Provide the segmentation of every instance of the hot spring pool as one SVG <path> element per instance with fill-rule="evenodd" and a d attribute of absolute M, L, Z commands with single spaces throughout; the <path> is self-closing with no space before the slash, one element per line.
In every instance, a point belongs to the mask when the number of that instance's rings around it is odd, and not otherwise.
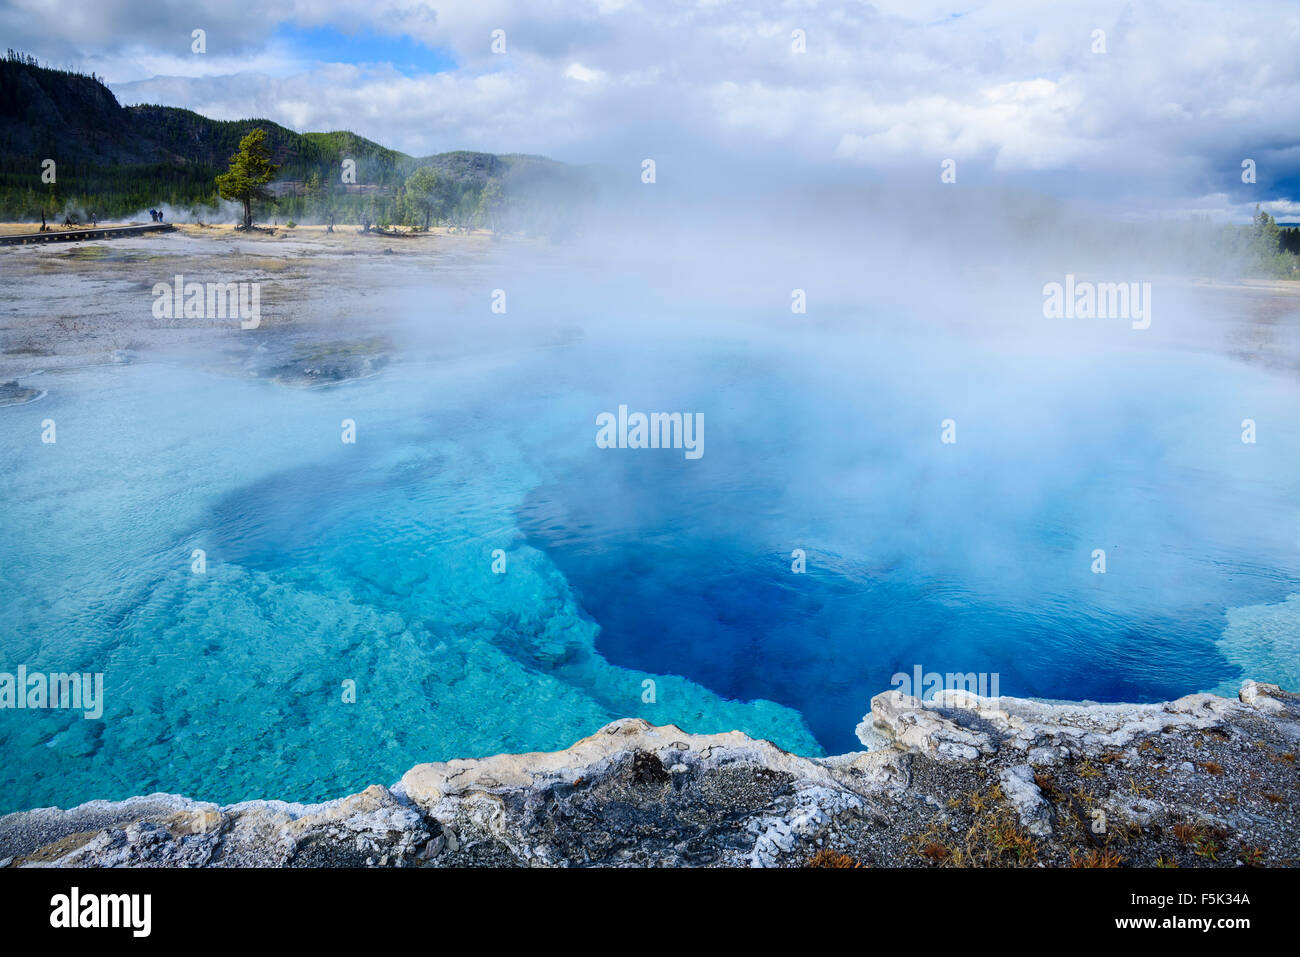
<path fill-rule="evenodd" d="M 1297 387 L 1279 376 L 1222 358 L 1146 351 L 1074 354 L 1068 368 L 998 349 L 937 350 L 882 338 L 869 351 L 675 337 L 593 337 L 450 362 L 408 354 L 376 377 L 313 391 L 230 377 L 185 360 L 96 367 L 40 375 L 43 400 L 0 410 L 5 495 L 0 538 L 0 623 L 4 670 L 103 672 L 103 720 L 61 710 L 0 710 L 0 811 L 165 790 L 226 803 L 260 796 L 314 801 L 393 781 L 419 761 L 563 747 L 617 717 L 633 715 L 699 732 L 740 729 L 805 754 L 859 749 L 852 729 L 896 671 L 997 673 L 1003 695 L 1146 702 L 1235 685 L 1243 677 L 1300 684 L 1300 549 Z M 596 415 L 618 407 L 704 414 L 704 454 L 596 447 Z M 1259 441 L 1242 444 L 1240 422 L 1257 421 Z M 57 442 L 41 443 L 43 420 L 57 422 Z M 955 421 L 957 442 L 940 442 L 942 420 Z M 356 423 L 356 443 L 341 441 L 344 419 Z M 1106 551 L 1106 574 L 1094 574 L 1094 549 Z M 806 555 L 806 572 L 792 571 L 794 549 Z"/>

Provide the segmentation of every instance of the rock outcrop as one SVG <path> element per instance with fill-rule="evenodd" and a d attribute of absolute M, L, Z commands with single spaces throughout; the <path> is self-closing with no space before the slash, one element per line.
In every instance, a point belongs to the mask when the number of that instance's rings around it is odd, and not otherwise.
<path fill-rule="evenodd" d="M 613 723 L 565 750 L 418 765 L 391 788 L 375 785 L 349 797 L 315 806 L 256 800 L 226 807 L 165 794 L 17 813 L 0 818 L 0 866 L 800 866 L 810 862 L 873 866 L 1027 865 L 1289 865 L 1300 859 L 1300 768 L 1300 695 L 1248 681 L 1235 701 L 1204 693 L 1150 706 L 1052 703 L 949 692 L 925 703 L 893 691 L 876 696 L 858 734 L 872 749 L 830 758 L 806 759 L 740 733 L 697 735 L 631 718 Z"/>

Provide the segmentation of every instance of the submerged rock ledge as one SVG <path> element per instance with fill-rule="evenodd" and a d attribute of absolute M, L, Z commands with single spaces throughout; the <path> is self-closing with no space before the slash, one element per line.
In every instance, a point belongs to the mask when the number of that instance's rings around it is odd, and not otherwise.
<path fill-rule="evenodd" d="M 351 796 L 313 806 L 258 800 L 224 807 L 165 794 L 14 813 L 0 819 L 0 866 L 765 866 L 1142 865 L 1189 866 L 1294 865 L 1300 861 L 1300 696 L 1271 685 L 1246 682 L 1236 701 L 1204 693 L 1150 706 L 1053 703 L 948 692 L 928 704 L 893 690 L 876 696 L 858 732 L 872 750 L 825 758 L 803 758 L 737 732 L 699 736 L 636 719 L 619 720 L 564 750 L 416 765 L 392 789 L 376 785 Z"/>

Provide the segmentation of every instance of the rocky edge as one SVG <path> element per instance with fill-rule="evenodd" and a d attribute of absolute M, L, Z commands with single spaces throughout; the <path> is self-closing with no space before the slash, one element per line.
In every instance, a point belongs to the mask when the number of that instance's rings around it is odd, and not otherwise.
<path fill-rule="evenodd" d="M 893 690 L 876 696 L 857 733 L 869 750 L 826 758 L 803 758 L 741 733 L 697 735 L 635 719 L 618 720 L 561 752 L 509 755 L 417 765 L 390 789 L 376 784 L 357 794 L 314 806 L 259 800 L 224 806 L 163 794 L 14 813 L 0 819 L 0 866 L 356 867 L 559 866 L 1284 866 L 1300 862 L 1300 768 L 1300 696 L 1270 685 L 1246 681 L 1236 701 L 1202 693 L 1157 705 L 1054 703 L 947 692 L 927 704 Z"/>

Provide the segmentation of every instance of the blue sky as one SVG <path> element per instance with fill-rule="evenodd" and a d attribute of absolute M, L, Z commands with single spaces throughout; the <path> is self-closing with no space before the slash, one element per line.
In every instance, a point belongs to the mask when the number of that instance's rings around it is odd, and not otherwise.
<path fill-rule="evenodd" d="M 384 35 L 362 25 L 349 32 L 333 26 L 302 27 L 291 23 L 280 23 L 275 27 L 268 41 L 271 46 L 282 46 L 295 52 L 299 59 L 330 63 L 346 62 L 361 65 L 390 65 L 407 76 L 439 73 L 457 69 L 458 63 L 452 51 L 427 46 L 408 35 Z"/>
<path fill-rule="evenodd" d="M 1233 5 L 1207 0 L 986 1 L 954 6 L 923 0 L 469 0 L 154 0 L 143 14 L 139 0 L 0 0 L 0 29 L 8 44 L 58 64 L 75 65 L 103 76 L 122 102 L 168 103 L 227 120 L 261 115 L 298 130 L 349 129 L 414 156 L 455 149 L 540 153 L 563 160 L 639 167 L 648 156 L 679 176 L 726 175 L 838 178 L 845 182 L 935 183 L 943 160 L 956 161 L 959 183 L 1033 190 L 1107 206 L 1119 216 L 1200 215 L 1243 222 L 1258 201 L 1284 220 L 1300 219 L 1300 147 L 1295 146 L 1300 85 L 1300 4 L 1285 0 Z M 206 29 L 207 49 L 200 56 L 189 48 L 192 29 Z M 1257 182 L 1241 182 L 1240 162 L 1255 159 Z M 504 53 L 491 48 L 496 30 L 507 38 Z"/>

